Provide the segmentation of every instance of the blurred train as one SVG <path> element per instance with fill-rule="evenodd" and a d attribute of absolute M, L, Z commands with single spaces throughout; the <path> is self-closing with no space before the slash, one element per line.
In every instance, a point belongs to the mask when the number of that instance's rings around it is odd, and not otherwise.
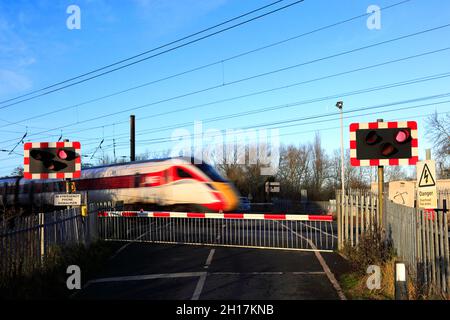
<path fill-rule="evenodd" d="M 103 202 L 107 201 L 122 202 L 125 210 L 138 209 L 161 209 L 177 211 L 207 211 L 214 212 L 235 210 L 239 204 L 239 193 L 232 184 L 221 176 L 213 167 L 206 163 L 196 164 L 192 158 L 166 158 L 86 168 L 82 170 L 81 178 L 75 179 L 76 191 L 91 202 Z M 65 193 L 65 181 L 51 180 L 27 180 L 20 177 L 0 178 L 0 205 L 4 208 L 12 207 L 17 208 L 40 208 L 52 206 L 54 193 Z"/>

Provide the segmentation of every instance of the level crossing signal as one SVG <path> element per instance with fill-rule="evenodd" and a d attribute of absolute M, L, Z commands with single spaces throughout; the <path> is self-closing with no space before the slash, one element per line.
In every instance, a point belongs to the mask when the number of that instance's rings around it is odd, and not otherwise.
<path fill-rule="evenodd" d="M 415 165 L 418 160 L 417 122 L 413 121 L 401 122 L 383 122 L 361 123 L 352 123 L 350 126 L 350 160 L 352 166 L 374 166 L 397 165 Z"/>
<path fill-rule="evenodd" d="M 31 143 L 24 143 L 24 177 L 27 179 L 56 179 L 79 178 L 81 175 L 81 156 L 80 151 L 81 147 L 80 142 L 45 142 Z"/>

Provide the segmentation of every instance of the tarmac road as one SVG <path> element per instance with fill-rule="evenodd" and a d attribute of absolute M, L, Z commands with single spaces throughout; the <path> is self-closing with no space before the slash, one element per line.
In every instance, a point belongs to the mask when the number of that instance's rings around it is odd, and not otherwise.
<path fill-rule="evenodd" d="M 346 265 L 342 258 L 334 253 L 325 253 L 266 249 L 178 245 L 143 243 L 124 243 L 124 247 L 112 258 L 103 272 L 84 286 L 73 298 L 78 299 L 120 299 L 183 300 L 276 300 L 345 299 L 335 279 L 334 272 L 340 272 Z"/>

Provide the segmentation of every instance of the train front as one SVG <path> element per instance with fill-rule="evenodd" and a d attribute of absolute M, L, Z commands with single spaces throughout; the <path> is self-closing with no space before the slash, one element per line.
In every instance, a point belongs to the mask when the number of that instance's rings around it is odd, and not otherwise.
<path fill-rule="evenodd" d="M 217 201 L 204 205 L 210 209 L 216 211 L 231 211 L 237 209 L 239 202 L 239 193 L 233 184 L 229 181 L 224 178 L 210 165 L 205 163 L 195 164 L 196 167 L 209 177 L 211 181 L 207 183 Z"/>

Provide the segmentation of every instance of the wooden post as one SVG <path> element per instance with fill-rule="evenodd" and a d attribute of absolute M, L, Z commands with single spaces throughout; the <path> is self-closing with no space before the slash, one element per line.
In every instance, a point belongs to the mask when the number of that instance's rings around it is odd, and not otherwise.
<path fill-rule="evenodd" d="M 130 161 L 135 161 L 135 115 L 130 115 Z"/>
<path fill-rule="evenodd" d="M 383 203 L 384 183 L 384 167 L 382 166 L 378 166 L 378 219 L 377 223 L 378 223 L 380 229 L 378 230 L 383 230 Z"/>

